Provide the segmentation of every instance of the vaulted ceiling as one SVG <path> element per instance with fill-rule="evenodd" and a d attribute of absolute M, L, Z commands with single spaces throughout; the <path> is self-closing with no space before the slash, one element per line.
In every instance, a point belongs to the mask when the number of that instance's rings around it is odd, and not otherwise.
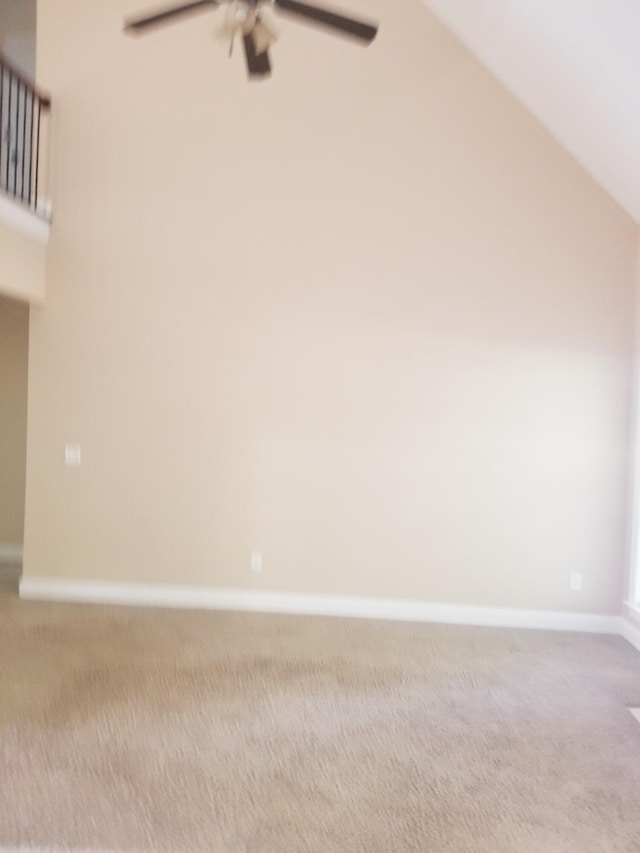
<path fill-rule="evenodd" d="M 503 84 L 523 103 L 552 134 L 636 221 L 640 223 L 640 0 L 423 0 L 426 4 Z"/>

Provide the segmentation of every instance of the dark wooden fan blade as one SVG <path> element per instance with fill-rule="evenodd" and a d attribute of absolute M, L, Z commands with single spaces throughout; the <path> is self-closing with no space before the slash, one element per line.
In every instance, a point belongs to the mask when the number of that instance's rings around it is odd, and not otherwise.
<path fill-rule="evenodd" d="M 194 0 L 194 2 L 187 3 L 182 5 L 165 9 L 152 14 L 137 18 L 125 20 L 124 31 L 131 33 L 138 33 L 160 24 L 167 23 L 178 17 L 209 8 L 219 6 L 219 0 Z"/>
<path fill-rule="evenodd" d="M 274 0 L 274 4 L 277 9 L 299 16 L 307 20 L 324 25 L 369 43 L 373 40 L 377 32 L 378 26 L 346 17 L 342 15 L 331 11 L 294 0 Z"/>
<path fill-rule="evenodd" d="M 243 41 L 249 77 L 262 77 L 271 74 L 271 69 L 268 51 L 257 54 L 252 31 L 243 36 Z"/>

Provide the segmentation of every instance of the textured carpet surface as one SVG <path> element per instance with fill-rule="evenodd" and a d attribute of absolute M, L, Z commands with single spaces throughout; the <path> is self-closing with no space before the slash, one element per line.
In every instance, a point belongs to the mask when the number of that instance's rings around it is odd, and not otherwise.
<path fill-rule="evenodd" d="M 615 853 L 640 852 L 640 726 L 625 706 L 640 705 L 640 655 L 620 637 L 243 614 L 163 611 L 22 602 L 0 593 L 0 850 L 209 851 L 213 853 Z"/>

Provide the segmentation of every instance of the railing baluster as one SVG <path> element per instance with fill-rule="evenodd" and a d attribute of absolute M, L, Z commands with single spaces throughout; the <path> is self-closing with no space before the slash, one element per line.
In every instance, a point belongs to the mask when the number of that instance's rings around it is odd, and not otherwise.
<path fill-rule="evenodd" d="M 13 174 L 12 191 L 14 196 L 18 196 L 17 189 L 18 155 L 19 125 L 19 113 L 20 91 L 20 82 L 18 79 L 15 86 L 15 115 L 12 120 L 12 128 L 15 128 L 15 140 L 11 158 L 13 167 Z"/>
<path fill-rule="evenodd" d="M 25 196 L 24 194 L 25 190 L 25 174 L 26 170 L 25 165 L 25 159 L 27 151 L 27 140 L 26 136 L 27 120 L 27 89 L 25 85 L 23 88 L 23 114 L 22 137 L 22 153 L 21 176 L 21 200 L 24 200 Z"/>
<path fill-rule="evenodd" d="M 4 114 L 3 110 L 5 77 L 4 66 L 0 65 L 0 186 L 4 186 L 1 179 L 2 173 L 2 163 L 3 159 L 2 156 L 4 148 L 4 125 L 3 118 Z"/>
<path fill-rule="evenodd" d="M 7 114 L 6 137 L 7 156 L 6 161 L 6 170 L 5 185 L 8 192 L 10 190 L 9 181 L 9 171 L 11 156 L 11 107 L 13 83 L 12 76 L 9 74 L 8 85 L 8 101 Z"/>
<path fill-rule="evenodd" d="M 40 153 L 40 139 L 41 117 L 42 102 L 38 98 L 37 109 L 37 121 L 35 163 L 35 173 L 34 196 L 34 205 L 37 211 L 38 199 L 38 185 L 39 175 Z"/>
<path fill-rule="evenodd" d="M 29 206 L 33 206 L 33 196 L 32 175 L 32 171 L 34 156 L 38 156 L 33 147 L 34 113 L 34 93 L 30 92 L 30 121 L 29 144 L 28 177 L 28 200 Z"/>
<path fill-rule="evenodd" d="M 47 206 L 39 195 L 42 181 L 41 172 L 42 122 L 50 107 L 50 99 L 37 91 L 33 84 L 0 55 L 0 188 L 17 200 L 27 205 L 40 215 L 47 216 Z"/>

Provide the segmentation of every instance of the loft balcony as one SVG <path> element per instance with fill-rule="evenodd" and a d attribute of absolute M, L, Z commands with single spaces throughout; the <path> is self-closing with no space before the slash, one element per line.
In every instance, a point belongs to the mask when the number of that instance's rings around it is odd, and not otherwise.
<path fill-rule="evenodd" d="M 51 105 L 50 98 L 42 92 L 5 58 L 0 55 L 0 292 L 12 297 L 38 303 L 44 301 L 45 283 L 45 255 L 49 234 L 51 211 L 47 186 L 48 182 L 47 156 Z"/>

